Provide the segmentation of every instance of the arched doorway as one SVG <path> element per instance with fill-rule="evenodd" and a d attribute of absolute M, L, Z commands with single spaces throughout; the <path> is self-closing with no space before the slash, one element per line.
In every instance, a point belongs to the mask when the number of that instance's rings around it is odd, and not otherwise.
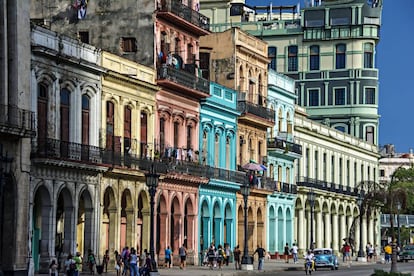
<path fill-rule="evenodd" d="M 13 178 L 6 174 L 3 176 L 4 186 L 1 188 L 0 209 L 0 263 L 3 271 L 13 271 L 13 256 L 16 254 L 13 254 L 9 251 L 16 247 L 16 240 L 15 236 L 16 230 L 16 217 L 15 219 L 16 209 L 15 202 L 17 201 L 17 197 L 16 192 L 15 183 Z"/>
<path fill-rule="evenodd" d="M 244 231 L 245 233 L 244 226 L 244 216 L 243 207 L 240 205 L 238 209 L 238 215 L 237 213 L 238 223 L 238 241 L 237 243 L 241 246 L 239 247 L 244 248 Z"/>
<path fill-rule="evenodd" d="M 184 206 L 185 210 L 184 211 L 185 215 L 184 216 L 184 243 L 187 249 L 195 249 L 194 239 L 194 235 L 195 213 L 193 204 L 191 198 L 187 198 L 187 199 Z"/>
<path fill-rule="evenodd" d="M 74 238 L 75 224 L 74 208 L 72 199 L 73 197 L 68 188 L 64 187 L 59 193 L 58 198 L 56 209 L 56 223 L 55 234 L 56 254 L 59 262 L 62 262 L 68 253 L 73 253 L 76 246 L 73 245 Z"/>
<path fill-rule="evenodd" d="M 170 242 L 172 250 L 177 255 L 179 247 L 180 247 L 180 220 L 181 218 L 179 201 L 177 197 L 174 197 L 171 204 L 170 225 Z"/>
<path fill-rule="evenodd" d="M 172 246 L 171 241 L 167 235 L 168 231 L 168 211 L 166 202 L 165 197 L 161 194 L 159 198 L 158 204 L 157 207 L 157 223 L 156 221 L 157 235 L 156 239 L 157 241 L 158 247 L 161 253 L 167 246 Z"/>
<path fill-rule="evenodd" d="M 249 207 L 247 212 L 248 216 L 247 223 L 248 221 L 248 247 L 250 251 L 254 251 L 256 247 L 254 245 L 254 233 L 255 223 L 253 215 L 253 211 L 251 207 Z"/>
<path fill-rule="evenodd" d="M 137 252 L 141 254 L 144 249 L 150 249 L 149 245 L 150 227 L 150 209 L 148 196 L 146 192 L 141 191 L 138 197 L 137 205 L 138 213 L 137 211 L 136 229 L 137 227 L 136 234 L 136 244 Z M 156 252 L 159 253 L 159 237 L 160 233 L 158 228 L 156 232 L 157 233 Z M 157 212 L 157 227 L 159 227 L 159 222 L 158 224 L 159 216 L 159 212 Z"/>
<path fill-rule="evenodd" d="M 121 248 L 126 247 L 124 246 L 132 247 L 133 245 L 133 236 L 134 210 L 132 204 L 132 200 L 131 193 L 129 189 L 125 189 L 122 194 L 121 201 L 121 217 L 120 224 L 121 222 L 120 229 L 120 244 Z"/>
<path fill-rule="evenodd" d="M 284 218 L 282 208 L 283 207 L 279 206 L 277 214 L 277 240 L 278 252 L 283 252 L 285 239 L 284 234 L 284 230 L 283 232 L 284 226 Z"/>
<path fill-rule="evenodd" d="M 201 205 L 201 214 L 200 219 L 201 217 L 200 226 L 200 252 L 201 252 L 209 246 L 210 236 L 211 235 L 210 230 L 210 226 L 211 222 L 210 218 L 210 214 L 207 200 L 203 200 L 203 201 Z"/>
<path fill-rule="evenodd" d="M 117 206 L 115 197 L 113 189 L 111 187 L 107 187 L 104 193 L 103 204 L 102 224 L 102 228 L 101 233 L 102 233 L 101 244 L 101 252 L 104 250 L 109 249 L 109 252 L 113 252 L 116 250 L 121 253 L 122 247 L 118 245 L 118 248 L 115 248 L 116 226 L 117 210 Z"/>
<path fill-rule="evenodd" d="M 269 235 L 268 233 L 269 241 L 268 250 L 269 252 L 273 252 L 277 251 L 276 248 L 276 222 L 274 206 L 270 206 L 269 213 Z"/>
<path fill-rule="evenodd" d="M 229 244 L 230 248 L 233 248 L 234 247 L 233 230 L 233 214 L 232 210 L 231 205 L 228 201 L 225 206 L 225 211 L 224 218 L 225 216 L 224 227 L 224 243 L 225 243 Z"/>
<path fill-rule="evenodd" d="M 34 200 L 32 220 L 33 226 L 32 247 L 32 251 L 34 266 L 35 271 L 44 272 L 48 272 L 48 266 L 50 258 L 49 245 L 49 241 L 51 238 L 50 228 L 49 225 L 51 225 L 51 215 L 52 209 L 49 191 L 47 189 L 45 186 L 41 185 L 36 191 L 34 196 Z M 55 244 L 58 245 L 56 240 Z"/>
<path fill-rule="evenodd" d="M 221 229 L 222 221 L 220 209 L 220 205 L 219 205 L 218 201 L 216 201 L 213 206 L 213 224 L 212 228 L 213 234 L 212 241 L 216 247 L 221 244 L 222 246 L 222 242 L 221 235 L 222 231 Z"/>
<path fill-rule="evenodd" d="M 79 199 L 77 221 L 77 245 L 76 252 L 82 252 L 82 256 L 87 256 L 88 250 L 93 248 L 93 237 L 92 233 L 93 225 L 93 205 L 91 196 L 88 190 L 86 189 L 82 191 Z"/>
<path fill-rule="evenodd" d="M 265 235 L 266 234 L 264 230 L 264 224 L 263 215 L 261 209 L 262 208 L 258 208 L 257 213 L 257 245 L 261 246 L 259 247 L 263 247 L 265 246 L 263 243 L 263 238 Z"/>

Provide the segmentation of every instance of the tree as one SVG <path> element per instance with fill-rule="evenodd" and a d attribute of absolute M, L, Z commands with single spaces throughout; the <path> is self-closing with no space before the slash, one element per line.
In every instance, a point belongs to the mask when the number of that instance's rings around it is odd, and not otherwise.
<path fill-rule="evenodd" d="M 395 215 L 398 213 L 397 206 L 400 205 L 401 210 L 406 210 L 409 205 L 408 204 L 410 197 L 412 197 L 412 191 L 414 191 L 414 169 L 412 168 L 407 169 L 400 167 L 393 173 L 390 182 L 386 183 L 366 185 L 363 184 L 361 188 L 365 193 L 364 199 L 367 215 L 369 214 L 369 209 L 374 210 L 379 207 L 383 213 L 387 213 L 391 216 L 389 217 L 392 241 L 391 272 L 397 272 L 397 248 L 395 231 L 394 227 Z"/>

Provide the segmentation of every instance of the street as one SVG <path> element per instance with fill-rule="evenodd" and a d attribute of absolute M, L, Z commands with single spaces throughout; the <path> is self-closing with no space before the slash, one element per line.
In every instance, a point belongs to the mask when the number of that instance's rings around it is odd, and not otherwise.
<path fill-rule="evenodd" d="M 298 264 L 288 263 L 289 264 L 279 261 L 266 261 L 264 267 L 264 271 L 260 272 L 256 270 L 250 271 L 238 271 L 234 270 L 233 266 L 223 267 L 222 270 L 215 269 L 211 270 L 207 267 L 203 266 L 189 266 L 184 270 L 179 269 L 179 267 L 174 267 L 170 269 L 160 268 L 158 273 L 162 276 L 182 276 L 186 275 L 197 276 L 213 276 L 221 275 L 219 276 L 264 275 L 276 275 L 280 276 L 301 275 L 305 275 L 302 262 Z M 353 264 L 349 267 L 341 263 L 338 270 L 322 269 L 312 272 L 312 275 L 321 276 L 342 276 L 347 275 L 368 276 L 372 275 L 375 268 L 389 272 L 390 268 L 390 264 L 370 263 L 361 263 L 353 262 Z M 399 263 L 397 264 L 399 272 L 408 273 L 412 273 L 414 270 L 414 262 L 410 262 L 406 263 Z M 103 273 L 102 276 L 112 276 L 117 275 L 112 271 L 108 271 L 108 273 Z M 82 274 L 83 275 L 89 275 L 87 274 Z"/>

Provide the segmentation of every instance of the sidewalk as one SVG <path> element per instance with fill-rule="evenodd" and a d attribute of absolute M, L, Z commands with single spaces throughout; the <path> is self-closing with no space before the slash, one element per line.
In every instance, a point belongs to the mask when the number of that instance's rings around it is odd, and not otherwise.
<path fill-rule="evenodd" d="M 165 268 L 159 268 L 159 274 L 162 276 L 166 275 L 171 276 L 191 276 L 214 276 L 224 276 L 255 275 L 260 272 L 257 269 L 257 262 L 254 262 L 254 271 L 234 270 L 234 263 L 230 263 L 229 266 L 225 266 L 220 270 L 217 268 L 211 270 L 208 266 L 194 266 L 192 265 L 187 267 L 183 270 L 176 266 L 169 269 Z M 273 272 L 279 271 L 294 270 L 303 270 L 304 265 L 303 261 L 300 261 L 295 265 L 291 259 L 288 264 L 283 260 L 265 260 L 264 265 L 264 271 Z M 102 276 L 116 276 L 116 272 L 112 269 L 107 273 L 103 273 Z M 373 263 L 361 262 L 357 262 L 353 261 L 351 266 L 372 264 Z M 348 267 L 348 264 L 340 263 L 340 267 L 344 268 Z M 85 273 L 81 273 L 81 275 L 89 275 Z"/>

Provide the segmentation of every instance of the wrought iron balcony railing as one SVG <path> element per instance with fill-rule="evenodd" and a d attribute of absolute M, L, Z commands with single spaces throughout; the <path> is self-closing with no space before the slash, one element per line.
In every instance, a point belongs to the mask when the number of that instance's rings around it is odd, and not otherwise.
<path fill-rule="evenodd" d="M 322 190 L 346 195 L 355 196 L 357 195 L 359 190 L 357 188 L 329 182 L 311 178 L 305 177 L 301 177 L 299 181 L 297 182 L 297 186 L 309 187 Z"/>
<path fill-rule="evenodd" d="M 288 152 L 292 152 L 297 154 L 302 155 L 302 146 L 299 144 L 294 143 L 278 138 L 268 138 L 267 141 L 267 145 L 268 151 L 270 148 L 270 150 L 274 148 L 283 150 L 287 153 Z"/>
<path fill-rule="evenodd" d="M 35 136 L 35 117 L 34 112 L 27 110 L 21 109 L 16 106 L 8 105 L 0 105 L 0 132 L 4 132 L 8 134 L 11 134 L 26 137 L 31 137 Z"/>
<path fill-rule="evenodd" d="M 260 105 L 249 102 L 245 100 L 238 100 L 237 109 L 243 115 L 250 113 L 259 117 L 265 119 L 270 122 L 273 123 L 275 122 L 275 111 Z"/>
<path fill-rule="evenodd" d="M 158 67 L 157 72 L 157 80 L 168 80 L 191 89 L 199 91 L 203 93 L 207 96 L 209 95 L 209 81 L 203 78 L 198 77 L 194 75 L 183 70 L 176 69 L 172 66 L 168 66 L 167 64 L 162 64 L 162 66 Z"/>
<path fill-rule="evenodd" d="M 196 11 L 185 5 L 180 1 L 174 0 L 162 0 L 159 9 L 159 11 L 166 12 L 170 12 L 183 19 L 205 30 L 209 31 L 210 26 L 209 22 L 209 18 Z"/>

